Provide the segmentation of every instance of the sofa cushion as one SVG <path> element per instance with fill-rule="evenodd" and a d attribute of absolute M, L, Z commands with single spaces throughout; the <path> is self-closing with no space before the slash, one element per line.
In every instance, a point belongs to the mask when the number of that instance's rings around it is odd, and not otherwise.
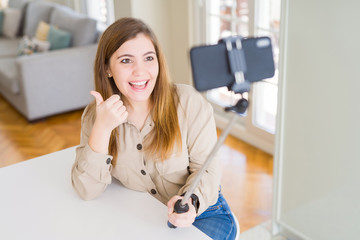
<path fill-rule="evenodd" d="M 29 2 L 29 0 L 9 0 L 8 3 L 8 7 L 12 8 L 16 8 L 21 10 L 21 16 L 20 25 L 18 31 L 17 36 L 22 36 L 23 34 L 24 25 L 26 10 L 27 6 Z"/>
<path fill-rule="evenodd" d="M 12 8 L 6 8 L 4 11 L 3 21 L 2 32 L 5 37 L 11 38 L 15 38 L 17 35 L 20 24 L 21 16 L 21 11 L 20 9 Z"/>
<path fill-rule="evenodd" d="M 16 8 L 21 9 L 25 8 L 25 7 L 29 1 L 30 0 L 9 0 L 8 5 L 11 8 Z"/>
<path fill-rule="evenodd" d="M 31 38 L 35 36 L 38 25 L 40 21 L 49 22 L 50 18 L 51 11 L 52 11 L 55 5 L 55 4 L 47 2 L 41 2 L 43 1 L 36 2 L 36 1 L 28 4 L 26 12 L 25 20 L 24 35 L 26 35 L 30 37 Z"/>
<path fill-rule="evenodd" d="M 10 91 L 15 94 L 19 93 L 19 88 L 18 77 L 17 75 L 18 73 L 16 61 L 16 58 L 9 57 L 11 58 L 0 58 L 0 87 L 4 87 L 8 89 Z"/>
<path fill-rule="evenodd" d="M 89 18 L 84 15 L 78 13 L 67 7 L 62 6 L 58 6 L 52 11 L 50 19 L 50 24 L 58 27 L 62 29 L 71 33 L 72 37 L 71 46 L 81 46 L 90 44 L 95 42 L 97 33 L 96 26 L 97 22 L 93 19 Z"/>
<path fill-rule="evenodd" d="M 15 57 L 17 52 L 18 47 L 20 40 L 20 38 L 12 39 L 8 38 L 0 37 L 0 59 L 6 57 Z"/>
<path fill-rule="evenodd" d="M 68 32 L 54 27 L 55 26 L 50 25 L 50 27 L 49 32 L 47 37 L 47 41 L 50 42 L 50 50 L 54 50 L 58 49 L 65 48 L 69 47 L 71 39 L 71 33 Z"/>

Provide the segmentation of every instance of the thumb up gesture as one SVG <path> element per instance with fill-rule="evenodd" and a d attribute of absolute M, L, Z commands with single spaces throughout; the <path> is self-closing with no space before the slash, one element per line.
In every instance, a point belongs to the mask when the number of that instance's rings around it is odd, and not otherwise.
<path fill-rule="evenodd" d="M 96 91 L 91 91 L 90 94 L 95 97 L 96 103 L 96 116 L 95 125 L 100 126 L 103 130 L 111 132 L 115 128 L 121 124 L 127 119 L 128 113 L 126 110 L 126 108 L 121 100 L 119 95 L 113 95 L 104 101 L 104 100 L 100 93 Z"/>

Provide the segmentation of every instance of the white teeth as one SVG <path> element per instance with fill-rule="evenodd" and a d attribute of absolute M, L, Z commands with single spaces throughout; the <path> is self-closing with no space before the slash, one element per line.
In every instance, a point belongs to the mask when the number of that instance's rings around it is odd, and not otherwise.
<path fill-rule="evenodd" d="M 131 82 L 132 85 L 137 85 L 138 86 L 146 84 L 147 81 L 142 81 L 140 82 Z"/>

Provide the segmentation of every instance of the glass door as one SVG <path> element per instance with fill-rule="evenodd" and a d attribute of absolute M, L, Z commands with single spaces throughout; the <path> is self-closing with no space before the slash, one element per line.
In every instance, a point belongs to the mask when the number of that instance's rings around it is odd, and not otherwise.
<path fill-rule="evenodd" d="M 277 84 L 278 80 L 277 67 L 279 52 L 279 34 L 280 12 L 280 0 L 205 0 L 204 4 L 205 18 L 206 37 L 205 42 L 208 44 L 215 44 L 219 39 L 233 35 L 240 35 L 244 37 L 255 36 L 267 36 L 271 38 L 273 47 L 274 59 L 276 66 L 276 72 L 275 77 L 253 84 L 250 96 L 244 93 L 243 97 L 248 99 L 250 103 L 248 111 L 248 116 L 239 120 L 239 124 L 242 124 L 248 132 L 256 137 L 264 139 L 273 144 L 274 140 L 276 112 L 277 110 Z M 236 103 L 239 97 L 227 91 L 226 87 L 209 91 L 207 95 L 208 99 L 215 105 L 214 107 L 227 105 Z"/>
<path fill-rule="evenodd" d="M 273 140 L 273 136 L 275 132 L 277 105 L 278 79 L 279 42 L 280 12 L 280 0 L 256 0 L 255 4 L 254 36 L 267 36 L 271 38 L 272 42 L 275 66 L 276 70 L 273 78 L 258 82 L 254 84 L 251 94 L 252 106 L 250 110 L 249 118 L 247 120 L 249 130 L 262 137 Z"/>

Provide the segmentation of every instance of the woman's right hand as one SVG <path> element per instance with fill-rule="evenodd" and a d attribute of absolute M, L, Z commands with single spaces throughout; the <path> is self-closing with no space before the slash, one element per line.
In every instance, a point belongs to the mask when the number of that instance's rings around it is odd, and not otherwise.
<path fill-rule="evenodd" d="M 126 108 L 121 100 L 119 95 L 113 95 L 104 101 L 100 93 L 96 91 L 90 91 L 91 95 L 93 95 L 96 101 L 96 117 L 95 124 L 100 124 L 104 130 L 112 131 L 115 128 L 121 124 L 127 119 L 128 113 L 126 110 Z"/>
<path fill-rule="evenodd" d="M 96 103 L 96 117 L 88 142 L 93 151 L 101 153 L 108 154 L 108 146 L 110 137 L 112 130 L 121 124 L 127 119 L 128 113 L 126 110 L 126 108 L 121 100 L 119 95 L 113 95 L 104 101 L 104 100 L 100 93 L 95 91 L 89 92 L 95 97 Z"/>

